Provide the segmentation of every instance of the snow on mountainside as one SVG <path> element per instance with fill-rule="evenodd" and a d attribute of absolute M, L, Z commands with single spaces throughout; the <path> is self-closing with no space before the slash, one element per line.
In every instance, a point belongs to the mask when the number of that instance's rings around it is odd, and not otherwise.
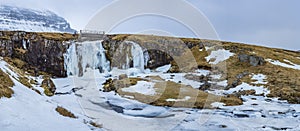
<path fill-rule="evenodd" d="M 64 32 L 73 33 L 75 30 L 71 28 L 69 23 L 63 18 L 50 11 L 41 11 L 24 8 L 5 5 L 0 5 L 0 30 L 18 30 L 22 31 L 39 32 Z"/>

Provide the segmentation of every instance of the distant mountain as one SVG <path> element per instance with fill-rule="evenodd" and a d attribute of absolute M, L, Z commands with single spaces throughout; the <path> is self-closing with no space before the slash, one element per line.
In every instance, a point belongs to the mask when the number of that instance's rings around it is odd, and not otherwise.
<path fill-rule="evenodd" d="M 40 32 L 62 32 L 73 33 L 75 30 L 70 27 L 70 25 L 65 19 L 50 11 L 42 11 L 24 8 L 12 6 L 4 5 L 0 5 L 0 30 L 8 30 L 13 31 L 17 30 L 21 31 Z"/>

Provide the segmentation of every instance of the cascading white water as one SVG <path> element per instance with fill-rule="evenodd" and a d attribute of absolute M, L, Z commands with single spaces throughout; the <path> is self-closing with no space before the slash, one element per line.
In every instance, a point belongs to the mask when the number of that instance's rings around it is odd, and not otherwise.
<path fill-rule="evenodd" d="M 64 59 L 65 68 L 67 71 L 67 75 L 70 76 L 82 76 L 86 70 L 89 68 L 94 70 L 99 68 L 100 72 L 108 72 L 110 69 L 110 64 L 107 60 L 105 55 L 105 51 L 102 45 L 102 41 L 87 41 L 83 42 L 78 42 L 72 43 L 68 50 L 67 51 L 64 55 Z"/>
<path fill-rule="evenodd" d="M 145 59 L 143 51 L 141 47 L 137 44 L 133 42 L 129 42 L 131 45 L 132 43 L 131 49 L 131 53 L 133 61 L 133 68 L 136 68 L 142 70 L 140 71 L 144 71 L 145 61 Z"/>
<path fill-rule="evenodd" d="M 142 47 L 138 44 L 134 42 L 130 41 L 126 41 L 120 45 L 119 50 L 120 51 L 126 54 L 123 55 L 126 55 L 126 61 L 122 67 L 124 69 L 135 68 L 141 70 L 139 71 L 144 71 L 144 67 L 146 66 L 149 59 L 149 56 L 147 51 L 143 51 Z M 130 47 L 128 48 L 126 48 L 126 47 Z M 132 63 L 132 65 L 129 64 Z M 124 45 L 125 47 L 124 49 Z M 131 51 L 128 51 L 129 50 Z"/>
<path fill-rule="evenodd" d="M 66 71 L 68 76 L 83 76 L 87 69 L 93 69 L 91 70 L 99 69 L 101 73 L 110 72 L 110 63 L 107 59 L 105 54 L 105 50 L 102 45 L 102 41 L 86 41 L 84 42 L 75 42 L 71 44 L 67 51 L 64 55 L 64 62 Z M 117 58 L 111 66 L 123 69 L 127 69 L 134 68 L 142 72 L 144 71 L 144 68 L 147 63 L 149 59 L 148 51 L 143 51 L 142 47 L 138 44 L 134 42 L 130 41 L 124 41 L 119 47 L 114 55 L 112 59 Z"/>

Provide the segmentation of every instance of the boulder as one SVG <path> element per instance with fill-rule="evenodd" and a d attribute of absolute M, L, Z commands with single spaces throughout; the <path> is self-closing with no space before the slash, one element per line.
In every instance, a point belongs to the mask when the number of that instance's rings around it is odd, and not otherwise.
<path fill-rule="evenodd" d="M 106 80 L 107 81 L 103 83 L 103 92 L 106 92 L 115 91 L 116 89 L 113 83 L 113 79 L 110 78 Z"/>
<path fill-rule="evenodd" d="M 225 88 L 225 90 L 229 90 L 230 88 L 234 88 L 238 86 L 241 82 L 239 79 L 237 80 L 235 80 Z"/>
<path fill-rule="evenodd" d="M 55 94 L 56 88 L 55 84 L 54 83 L 50 78 L 51 77 L 45 77 L 43 81 L 42 82 L 41 88 L 42 86 L 44 89 L 44 93 L 48 96 L 53 96 Z"/>
<path fill-rule="evenodd" d="M 212 79 L 208 76 L 201 75 L 199 76 L 191 74 L 186 74 L 184 77 L 184 78 L 195 81 L 203 83 L 203 82 L 207 82 L 208 81 Z"/>
<path fill-rule="evenodd" d="M 211 88 L 212 84 L 206 81 L 204 84 L 199 87 L 199 90 L 203 90 L 203 91 L 207 90 Z"/>
<path fill-rule="evenodd" d="M 238 56 L 239 61 L 242 62 L 248 63 L 252 66 L 260 66 L 265 64 L 266 63 L 263 57 L 258 56 L 254 55 L 240 54 Z"/>
<path fill-rule="evenodd" d="M 119 74 L 119 80 L 125 79 L 129 77 L 125 74 L 121 74 L 120 76 Z"/>

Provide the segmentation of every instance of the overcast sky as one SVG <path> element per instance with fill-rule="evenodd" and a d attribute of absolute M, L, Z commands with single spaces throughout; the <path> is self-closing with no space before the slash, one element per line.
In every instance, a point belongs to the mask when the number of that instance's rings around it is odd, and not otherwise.
<path fill-rule="evenodd" d="M 186 0 L 203 13 L 208 19 L 218 34 L 221 40 L 242 42 L 245 43 L 251 43 L 259 45 L 296 50 L 300 50 L 300 7 L 299 9 L 300 1 L 298 0 Z M 73 28 L 79 30 L 84 28 L 91 18 L 105 7 L 113 3 L 113 0 L 0 0 L 1 4 L 5 4 L 37 9 L 47 9 L 54 12 L 68 20 Z M 141 16 L 125 21 L 120 25 L 113 29 L 110 33 L 130 32 L 128 33 L 147 32 L 147 30 L 156 30 L 156 31 L 179 36 L 185 36 L 196 37 L 190 30 L 179 23 L 162 17 L 156 18 L 153 16 Z M 156 5 L 160 8 L 164 8 L 180 10 L 178 7 L 170 7 L 166 2 L 166 5 Z M 109 14 L 112 18 L 116 12 Z M 119 12 L 127 10 L 120 8 Z M 188 16 L 190 14 L 184 14 Z"/>

